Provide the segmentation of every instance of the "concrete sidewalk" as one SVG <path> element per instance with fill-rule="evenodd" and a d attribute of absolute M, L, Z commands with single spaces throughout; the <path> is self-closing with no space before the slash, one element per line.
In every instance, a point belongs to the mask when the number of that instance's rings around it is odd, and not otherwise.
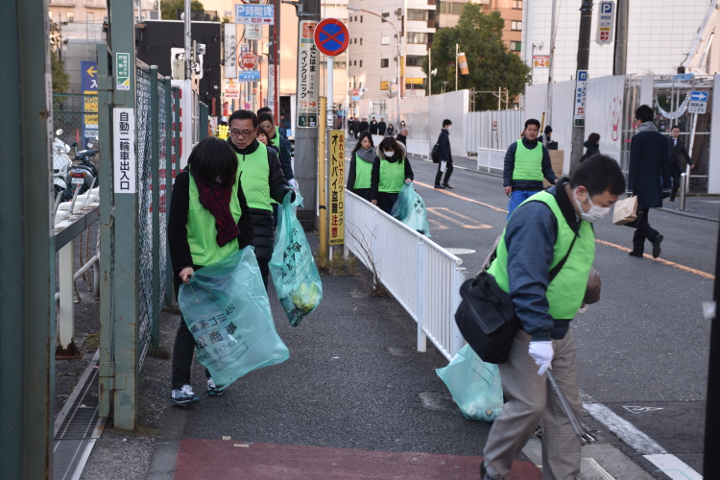
<path fill-rule="evenodd" d="M 303 320 L 300 326 L 291 328 L 271 286 L 270 299 L 278 332 L 290 351 L 290 359 L 282 364 L 254 371 L 231 385 L 221 397 L 207 398 L 203 371 L 199 363 L 194 365 L 192 383 L 200 402 L 186 407 L 169 406 L 171 352 L 179 316 L 164 312 L 161 321 L 161 350 L 144 361 L 139 403 L 141 429 L 135 435 L 113 430 L 111 422 L 98 441 L 83 474 L 84 479 L 263 479 L 396 479 L 441 478 L 476 479 L 490 424 L 465 420 L 434 370 L 449 363 L 428 341 L 427 353 L 416 352 L 416 323 L 392 297 L 368 297 L 371 278 L 361 266 L 357 275 L 323 276 L 324 298 L 317 310 Z M 509 479 L 541 479 L 539 469 L 521 454 Z M 317 245 L 317 237 L 309 236 L 311 244 Z"/>

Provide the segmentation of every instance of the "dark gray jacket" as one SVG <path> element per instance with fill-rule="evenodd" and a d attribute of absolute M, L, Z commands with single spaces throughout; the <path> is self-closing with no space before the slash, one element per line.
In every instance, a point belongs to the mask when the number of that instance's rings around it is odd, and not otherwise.
<path fill-rule="evenodd" d="M 449 138 L 449 133 L 447 129 L 443 128 L 439 136 L 437 141 L 439 144 L 438 152 L 439 156 L 439 162 L 445 161 L 452 162 L 451 148 Z"/>
<path fill-rule="evenodd" d="M 668 141 L 663 135 L 659 133 L 652 122 L 645 122 L 638 128 L 639 132 L 632 137 L 631 146 L 627 189 L 628 193 L 637 195 L 639 204 L 646 208 L 662 207 L 663 194 L 669 196 L 671 189 L 671 174 Z"/>
<path fill-rule="evenodd" d="M 542 181 L 516 180 L 512 179 L 515 163 L 515 155 L 517 148 L 517 143 L 513 142 L 509 147 L 506 153 L 504 161 L 503 187 L 511 186 L 515 190 L 541 191 L 544 187 Z M 538 147 L 542 148 L 543 153 L 541 166 L 544 177 L 553 185 L 557 179 L 552 167 L 551 160 L 548 151 L 540 142 L 536 141 L 532 142 L 526 139 L 522 139 L 524 146 L 531 150 Z"/>

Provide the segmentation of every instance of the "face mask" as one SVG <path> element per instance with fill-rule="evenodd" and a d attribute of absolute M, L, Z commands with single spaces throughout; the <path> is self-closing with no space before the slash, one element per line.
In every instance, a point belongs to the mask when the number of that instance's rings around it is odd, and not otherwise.
<path fill-rule="evenodd" d="M 388 158 L 393 156 L 394 155 L 394 151 L 384 151 L 384 153 Z"/>
<path fill-rule="evenodd" d="M 582 219 L 587 221 L 591 223 L 601 219 L 609 213 L 611 207 L 600 207 L 593 204 L 588 193 L 588 201 L 591 207 L 588 212 L 584 212 L 582 205 L 582 203 L 578 200 L 576 195 L 577 189 L 575 189 L 573 193 L 575 200 L 577 206 L 581 214 Z"/>

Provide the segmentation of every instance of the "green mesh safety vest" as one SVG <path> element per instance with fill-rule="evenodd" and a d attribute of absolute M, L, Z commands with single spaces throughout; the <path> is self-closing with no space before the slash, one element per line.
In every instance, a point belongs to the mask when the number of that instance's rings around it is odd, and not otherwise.
<path fill-rule="evenodd" d="M 267 147 L 258 141 L 258 147 L 253 153 L 246 155 L 240 153 L 236 153 L 238 160 L 239 171 L 242 172 L 242 181 L 243 189 L 249 208 L 264 209 L 272 212 L 269 179 L 269 165 Z"/>
<path fill-rule="evenodd" d="M 235 253 L 239 247 L 237 239 L 231 241 L 220 247 L 217 243 L 216 237 L 217 233 L 216 220 L 212 213 L 199 202 L 199 192 L 193 176 L 190 174 L 188 220 L 186 225 L 188 242 L 194 265 L 207 266 Z M 237 224 L 242 214 L 238 198 L 238 189 L 240 174 L 239 168 L 230 199 L 230 211 Z"/>
<path fill-rule="evenodd" d="M 275 135 L 272 139 L 268 139 L 270 140 L 270 144 L 276 147 L 277 147 L 279 153 L 280 149 L 280 136 L 279 129 L 276 125 L 275 130 Z"/>
<path fill-rule="evenodd" d="M 521 139 L 517 142 L 512 180 L 543 181 L 542 162 L 543 154 L 542 145 L 538 142 L 537 146 L 532 150 L 525 147 Z"/>
<path fill-rule="evenodd" d="M 594 232 L 589 222 L 581 221 L 578 237 L 566 262 L 552 282 L 549 284 L 546 295 L 549 303 L 549 313 L 555 320 L 571 320 L 577 312 L 581 304 L 585 294 L 589 273 L 594 260 L 595 244 Z M 553 260 L 550 269 L 554 268 L 566 255 L 575 235 L 562 214 L 555 198 L 552 194 L 544 191 L 534 195 L 520 205 L 533 201 L 540 201 L 549 206 L 557 219 L 558 229 L 554 250 Z M 497 257 L 492 263 L 488 271 L 496 280 L 502 290 L 509 293 L 509 283 L 507 270 L 508 254 L 505 242 L 505 231 L 497 248 Z"/>
<path fill-rule="evenodd" d="M 405 180 L 404 160 L 393 163 L 381 158 L 380 165 L 380 170 L 379 174 L 380 178 L 378 191 L 382 192 L 389 193 L 398 193 L 403 185 Z"/>
<path fill-rule="evenodd" d="M 355 183 L 353 188 L 358 189 L 367 189 L 371 188 L 372 163 L 367 162 L 363 160 L 356 154 L 356 163 L 355 174 L 356 172 Z"/>

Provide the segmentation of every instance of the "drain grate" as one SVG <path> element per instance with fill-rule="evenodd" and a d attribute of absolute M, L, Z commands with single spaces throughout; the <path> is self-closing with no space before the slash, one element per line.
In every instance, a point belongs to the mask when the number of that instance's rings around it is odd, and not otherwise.
<path fill-rule="evenodd" d="M 577 480 L 615 480 L 613 476 L 612 476 L 605 470 L 592 458 L 581 458 L 581 469 Z"/>

